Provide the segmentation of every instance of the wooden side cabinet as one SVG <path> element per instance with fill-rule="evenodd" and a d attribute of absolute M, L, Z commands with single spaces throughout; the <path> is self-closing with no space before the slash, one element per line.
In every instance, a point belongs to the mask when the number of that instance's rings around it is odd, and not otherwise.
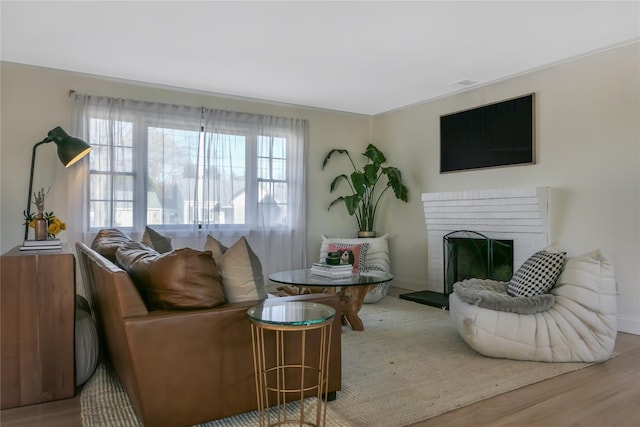
<path fill-rule="evenodd" d="M 3 409 L 72 397 L 75 393 L 75 356 L 74 345 L 75 323 L 75 257 L 67 247 L 57 251 L 22 251 L 15 248 L 0 257 L 0 314 L 1 318 L 0 355 L 1 408 Z"/>

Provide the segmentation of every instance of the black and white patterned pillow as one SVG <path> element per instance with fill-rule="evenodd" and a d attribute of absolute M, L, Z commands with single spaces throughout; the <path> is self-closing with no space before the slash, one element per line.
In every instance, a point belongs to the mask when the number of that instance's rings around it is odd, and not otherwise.
<path fill-rule="evenodd" d="M 566 252 L 548 252 L 543 250 L 538 252 L 533 255 L 518 269 L 509 282 L 507 289 L 507 294 L 514 297 L 529 297 L 549 292 L 556 282 L 562 269 Z"/>

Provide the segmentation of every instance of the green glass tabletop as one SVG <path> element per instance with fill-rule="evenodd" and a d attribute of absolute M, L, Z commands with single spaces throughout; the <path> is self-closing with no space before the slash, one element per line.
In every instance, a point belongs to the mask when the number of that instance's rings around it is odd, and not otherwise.
<path fill-rule="evenodd" d="M 308 302 L 294 301 L 274 301 L 266 300 L 260 304 L 251 308 L 247 312 L 249 317 L 253 320 L 262 323 L 277 325 L 298 326 L 307 325 L 311 325 L 324 322 L 331 319 L 335 316 L 336 312 L 332 307 L 322 304 Z"/>

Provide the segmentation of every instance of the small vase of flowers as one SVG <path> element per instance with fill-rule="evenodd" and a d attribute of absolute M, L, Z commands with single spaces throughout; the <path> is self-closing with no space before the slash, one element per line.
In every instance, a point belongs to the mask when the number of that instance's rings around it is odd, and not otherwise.
<path fill-rule="evenodd" d="M 35 234 L 35 240 L 40 240 L 55 239 L 56 237 L 61 231 L 66 230 L 66 224 L 59 219 L 53 212 L 45 212 L 45 200 L 50 191 L 50 187 L 45 194 L 44 187 L 41 190 L 34 194 L 34 200 L 33 204 L 36 206 L 37 212 L 33 213 L 28 213 L 25 210 L 23 213 L 25 221 L 23 225 L 28 224 L 30 228 L 34 228 Z"/>

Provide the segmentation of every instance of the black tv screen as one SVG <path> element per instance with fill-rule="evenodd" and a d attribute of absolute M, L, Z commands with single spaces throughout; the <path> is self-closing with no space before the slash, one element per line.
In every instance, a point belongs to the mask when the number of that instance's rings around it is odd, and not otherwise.
<path fill-rule="evenodd" d="M 512 165 L 535 164 L 534 141 L 534 93 L 524 96 L 459 112 L 440 116 L 440 173 L 446 172 Z"/>

